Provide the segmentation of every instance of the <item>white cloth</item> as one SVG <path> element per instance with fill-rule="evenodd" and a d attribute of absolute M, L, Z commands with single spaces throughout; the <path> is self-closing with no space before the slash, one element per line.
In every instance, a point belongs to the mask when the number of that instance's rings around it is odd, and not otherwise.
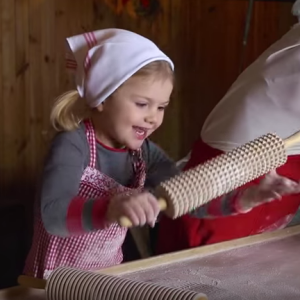
<path fill-rule="evenodd" d="M 174 68 L 173 62 L 150 40 L 135 33 L 121 29 L 111 28 L 87 33 L 67 38 L 67 42 L 73 55 L 67 57 L 67 67 L 75 71 L 77 89 L 81 97 L 85 98 L 89 106 L 94 107 L 99 105 L 136 72 L 144 66 L 154 61 L 161 60 L 167 61 L 173 70 Z"/>
<path fill-rule="evenodd" d="M 300 0 L 296 0 L 292 7 L 292 14 L 298 18 L 298 21 L 300 21 Z"/>
<path fill-rule="evenodd" d="M 186 156 L 176 162 L 176 165 L 179 170 L 183 170 L 184 169 L 186 165 L 189 161 L 191 157 L 191 152 L 189 152 Z"/>
<path fill-rule="evenodd" d="M 268 49 L 251 65 L 241 74 L 231 87 L 227 93 L 210 114 L 203 125 L 201 136 L 203 141 L 213 147 L 226 152 L 268 133 L 276 133 L 283 139 L 300 130 L 300 24 L 296 24 L 290 31 Z M 300 143 L 288 149 L 286 154 L 291 155 L 300 154 Z"/>

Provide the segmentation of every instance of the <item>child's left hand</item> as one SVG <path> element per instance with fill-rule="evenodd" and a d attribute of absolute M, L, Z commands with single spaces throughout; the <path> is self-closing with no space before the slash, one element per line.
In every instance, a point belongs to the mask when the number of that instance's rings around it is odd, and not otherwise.
<path fill-rule="evenodd" d="M 241 200 L 240 204 L 243 210 L 248 210 L 252 208 L 261 204 L 275 200 L 280 200 L 283 196 L 287 195 L 300 193 L 300 183 L 279 175 L 277 174 L 276 170 L 273 170 L 264 177 L 259 184 L 259 185 L 251 187 L 245 191 Z"/>

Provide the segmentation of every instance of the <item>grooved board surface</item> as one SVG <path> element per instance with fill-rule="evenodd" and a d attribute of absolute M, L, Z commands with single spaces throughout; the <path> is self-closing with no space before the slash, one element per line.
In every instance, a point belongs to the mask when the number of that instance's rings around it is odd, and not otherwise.
<path fill-rule="evenodd" d="M 159 283 L 167 286 L 188 289 L 206 294 L 210 300 L 252 300 L 256 299 L 265 300 L 279 300 L 283 299 L 296 300 L 300 299 L 300 234 L 275 241 L 267 242 L 215 254 L 197 259 L 192 259 L 159 267 L 125 275 L 124 277 L 136 280 Z"/>
<path fill-rule="evenodd" d="M 151 260 L 144 260 L 103 270 L 103 273 L 116 275 L 133 280 L 156 283 L 166 286 L 187 289 L 206 294 L 209 300 L 256 300 L 281 300 L 285 299 L 294 300 L 300 299 L 300 226 L 297 226 L 293 229 L 286 229 L 278 232 L 264 234 L 248 238 L 196 249 L 158 257 Z M 14 288 L 0 291 L 0 300 L 46 300 L 44 291 L 21 288 Z"/>

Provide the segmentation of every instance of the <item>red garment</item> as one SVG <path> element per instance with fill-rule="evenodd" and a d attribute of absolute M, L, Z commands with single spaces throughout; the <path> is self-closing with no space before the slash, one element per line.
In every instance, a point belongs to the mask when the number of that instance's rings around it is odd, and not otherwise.
<path fill-rule="evenodd" d="M 159 227 L 157 247 L 156 246 L 157 254 L 160 254 L 187 249 L 203 245 L 211 244 L 239 238 L 283 228 L 290 222 L 300 206 L 300 195 L 284 196 L 281 200 L 263 204 L 253 209 L 248 213 L 229 216 L 216 218 L 206 218 L 198 219 L 189 215 L 185 215 L 173 221 L 166 216 L 162 216 Z M 196 166 L 222 153 L 222 152 L 209 146 L 200 140 L 194 144 L 191 157 L 185 168 L 185 170 Z M 285 165 L 277 169 L 278 174 L 289 178 L 298 181 L 300 180 L 300 155 L 289 156 Z M 261 177 L 247 184 L 246 186 L 258 183 Z"/>

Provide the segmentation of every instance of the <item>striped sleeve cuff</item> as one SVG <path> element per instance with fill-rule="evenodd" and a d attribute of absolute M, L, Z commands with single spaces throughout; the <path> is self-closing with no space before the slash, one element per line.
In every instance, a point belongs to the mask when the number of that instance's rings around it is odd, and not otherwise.
<path fill-rule="evenodd" d="M 246 213 L 240 206 L 240 199 L 242 192 L 239 190 L 235 190 L 221 197 L 216 198 L 194 210 L 191 214 L 197 218 L 213 218 L 222 217 L 239 214 L 240 213 Z"/>
<path fill-rule="evenodd" d="M 106 219 L 106 214 L 108 206 L 109 201 L 109 197 L 101 197 L 103 198 L 90 199 L 87 201 L 85 207 L 84 205 L 83 218 L 83 224 L 85 231 L 89 231 L 106 228 L 107 224 Z"/>
<path fill-rule="evenodd" d="M 70 235 L 75 234 L 81 234 L 92 231 L 106 228 L 106 213 L 108 205 L 109 199 L 104 197 L 100 198 L 95 198 L 85 199 L 87 198 L 77 196 L 72 200 L 67 213 L 67 229 Z"/>

